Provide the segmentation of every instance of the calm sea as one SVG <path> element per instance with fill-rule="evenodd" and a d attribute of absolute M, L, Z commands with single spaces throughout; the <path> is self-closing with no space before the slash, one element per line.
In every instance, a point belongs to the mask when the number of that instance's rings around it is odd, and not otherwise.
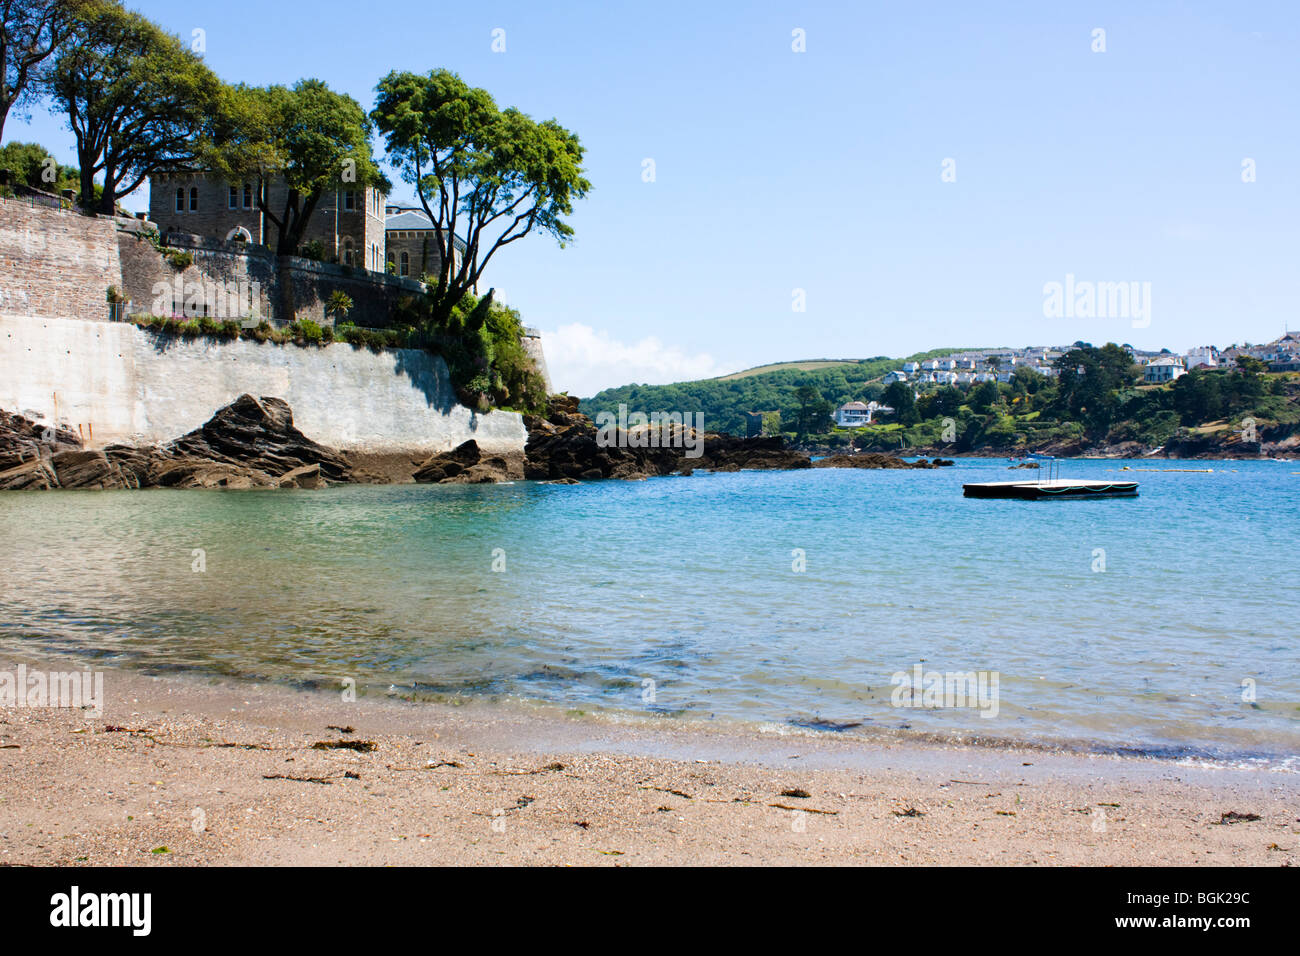
<path fill-rule="evenodd" d="M 0 655 L 19 660 L 25 650 L 74 657 L 77 664 L 205 673 L 335 691 L 351 679 L 362 692 L 441 700 L 521 698 L 583 712 L 611 711 L 670 720 L 719 720 L 852 734 L 920 734 L 1247 763 L 1299 771 L 1300 733 L 1300 463 L 1067 461 L 1067 476 L 1140 479 L 1139 499 L 1037 503 L 962 499 L 961 482 L 1027 477 L 1003 461 L 965 460 L 945 470 L 759 472 L 569 485 L 342 487 L 313 492 L 15 492 L 0 496 Z M 905 708 L 900 673 L 912 678 L 918 663 L 924 682 L 972 672 L 986 679 L 984 702 L 941 695 Z"/>

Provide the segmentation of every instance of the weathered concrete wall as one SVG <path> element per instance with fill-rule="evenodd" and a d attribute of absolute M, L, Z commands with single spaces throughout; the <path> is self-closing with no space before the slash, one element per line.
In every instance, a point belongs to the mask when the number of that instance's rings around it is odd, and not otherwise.
<path fill-rule="evenodd" d="M 0 198 L 0 315 L 38 315 L 59 318 L 98 319 L 108 317 L 106 295 L 109 285 L 121 285 L 121 274 L 115 223 L 112 219 L 86 217 L 74 212 L 31 205 L 21 200 Z"/>
<path fill-rule="evenodd" d="M 520 415 L 504 411 L 479 414 L 456 403 L 444 360 L 419 350 L 359 351 L 346 344 L 304 348 L 243 340 L 221 342 L 160 336 L 130 324 L 1 316 L 0 321 L 0 408 L 79 432 L 93 448 L 116 442 L 151 444 L 171 440 L 204 424 L 216 410 L 243 393 L 283 398 L 293 408 L 296 426 L 317 442 L 343 450 L 433 452 L 449 449 L 473 437 L 486 452 L 522 452 L 527 435 Z"/>

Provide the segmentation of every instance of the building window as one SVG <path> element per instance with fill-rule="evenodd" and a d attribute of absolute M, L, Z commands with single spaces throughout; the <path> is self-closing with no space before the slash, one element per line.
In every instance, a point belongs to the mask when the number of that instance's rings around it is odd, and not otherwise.
<path fill-rule="evenodd" d="M 190 192 L 190 211 L 197 211 L 199 208 L 199 202 L 198 191 L 196 187 L 191 187 Z"/>
<path fill-rule="evenodd" d="M 253 195 L 251 186 L 247 183 L 243 185 L 243 209 L 252 209 L 252 197 Z"/>
<path fill-rule="evenodd" d="M 238 194 L 237 188 L 232 185 L 229 187 L 228 204 L 230 209 L 234 209 L 237 208 Z"/>
<path fill-rule="evenodd" d="M 351 239 L 345 239 L 343 250 L 344 264 L 350 266 L 353 264 L 353 248 Z"/>
<path fill-rule="evenodd" d="M 344 201 L 344 209 L 347 211 L 353 211 L 355 208 L 355 193 L 351 190 L 345 190 L 343 195 Z"/>
<path fill-rule="evenodd" d="M 400 275 L 404 277 L 409 275 L 409 256 L 407 252 L 403 251 L 400 256 Z"/>
<path fill-rule="evenodd" d="M 175 195 L 176 203 L 176 212 L 181 213 L 185 212 L 185 192 L 183 188 L 178 188 Z"/>

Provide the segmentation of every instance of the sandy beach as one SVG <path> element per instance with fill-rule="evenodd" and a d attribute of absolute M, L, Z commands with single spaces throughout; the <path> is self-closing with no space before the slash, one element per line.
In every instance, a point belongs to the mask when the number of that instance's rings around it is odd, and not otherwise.
<path fill-rule="evenodd" d="M 802 864 L 1221 865 L 1288 866 L 1300 860 L 1300 775 L 1185 765 L 1163 761 L 919 743 L 868 742 L 819 733 L 778 734 L 657 722 L 633 723 L 494 705 L 458 707 L 367 699 L 347 703 L 337 694 L 108 671 L 106 712 L 96 720 L 75 709 L 0 709 L 0 865 L 528 865 Z"/>

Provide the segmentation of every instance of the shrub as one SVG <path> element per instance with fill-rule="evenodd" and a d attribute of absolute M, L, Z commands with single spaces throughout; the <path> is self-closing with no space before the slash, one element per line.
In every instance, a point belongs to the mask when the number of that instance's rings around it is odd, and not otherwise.
<path fill-rule="evenodd" d="M 194 260 L 190 252 L 182 250 L 173 250 L 166 253 L 165 257 L 167 261 L 172 267 L 178 271 L 182 271 L 192 265 Z"/>
<path fill-rule="evenodd" d="M 327 258 L 327 251 L 323 242 L 318 239 L 313 239 L 302 244 L 299 249 L 299 257 L 318 262 L 325 262 Z"/>
<path fill-rule="evenodd" d="M 321 325 L 310 319 L 300 319 L 290 324 L 289 329 L 293 339 L 313 344 L 320 344 L 323 338 L 323 331 Z"/>

